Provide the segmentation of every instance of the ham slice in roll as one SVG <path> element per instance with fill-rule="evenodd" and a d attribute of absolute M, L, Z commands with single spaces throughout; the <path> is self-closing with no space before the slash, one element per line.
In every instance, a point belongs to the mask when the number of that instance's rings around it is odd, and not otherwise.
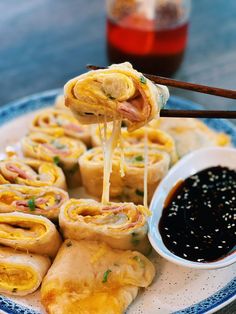
<path fill-rule="evenodd" d="M 66 136 L 78 139 L 84 142 L 88 147 L 91 143 L 91 139 L 90 128 L 89 126 L 81 125 L 75 117 L 71 113 L 64 110 L 60 110 L 51 108 L 45 109 L 36 114 L 32 122 L 31 121 L 30 131 L 35 132 L 40 132 L 48 134 L 57 137 Z"/>
<path fill-rule="evenodd" d="M 24 159 L 18 159 L 12 158 L 6 160 L 0 161 L 0 184 L 4 184 L 13 183 L 17 184 L 33 186 L 37 187 L 46 186 L 55 186 L 66 190 L 66 185 L 65 176 L 61 168 L 54 164 L 33 159 L 26 158 Z"/>
<path fill-rule="evenodd" d="M 122 314 L 136 297 L 140 287 L 144 288 L 150 285 L 155 275 L 155 269 L 152 263 L 144 256 L 138 252 L 113 249 L 104 243 L 93 241 L 82 241 L 66 240 L 60 249 L 58 254 L 52 266 L 43 281 L 41 288 L 41 298 L 42 302 L 48 314 L 83 314 Z"/>
<path fill-rule="evenodd" d="M 17 212 L 7 213 L 0 214 L 0 244 L 21 250 L 42 255 L 47 255 L 54 258 L 61 244 L 61 238 L 54 224 L 50 220 L 45 217 L 28 214 Z"/>
<path fill-rule="evenodd" d="M 37 290 L 41 283 L 43 278 L 48 270 L 51 263 L 48 257 L 16 251 L 15 249 L 4 247 L 0 247 L 0 293 L 2 293 L 17 296 L 23 296 L 31 293 Z"/>
<path fill-rule="evenodd" d="M 69 81 L 64 87 L 65 103 L 76 115 L 80 122 L 86 124 L 117 120 L 123 120 L 127 121 L 129 130 L 134 130 L 146 124 L 159 114 L 160 109 L 164 106 L 169 96 L 168 90 L 165 86 L 152 84 L 152 82 L 143 76 L 143 74 L 133 69 L 131 64 L 127 62 L 125 63 L 112 65 L 106 69 L 91 71 L 74 78 Z"/>
<path fill-rule="evenodd" d="M 140 205 L 137 206 L 132 203 L 109 203 L 108 205 L 104 205 L 94 200 L 86 199 L 71 199 L 63 205 L 60 211 L 59 220 L 59 224 L 63 233 L 64 237 L 77 240 L 82 240 L 82 239 L 103 241 L 110 245 L 112 248 L 138 250 L 144 253 L 148 253 L 150 249 L 150 245 L 147 236 L 147 217 L 150 213 L 148 209 Z"/>
<path fill-rule="evenodd" d="M 78 140 L 73 139 L 68 137 L 64 137 L 56 138 L 50 135 L 42 133 L 32 133 L 22 139 L 22 148 L 23 152 L 26 157 L 31 157 L 40 160 L 51 162 L 53 162 L 61 167 L 64 171 L 66 175 L 69 186 L 72 187 L 77 186 L 81 184 L 80 170 L 78 164 L 78 158 L 86 151 L 86 147 L 84 143 Z"/>
<path fill-rule="evenodd" d="M 38 215 L 42 215 L 50 219 L 57 219 L 59 212 L 60 208 L 64 202 L 68 200 L 68 193 L 61 189 L 54 187 L 34 187 L 12 184 L 7 184 L 3 185 L 0 185 L 0 213 L 7 213 L 16 211 L 21 212 L 34 214 Z"/>

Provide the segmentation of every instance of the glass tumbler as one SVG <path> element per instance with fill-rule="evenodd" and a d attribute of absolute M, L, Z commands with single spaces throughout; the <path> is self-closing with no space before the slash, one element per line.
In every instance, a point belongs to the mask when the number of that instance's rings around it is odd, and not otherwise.
<path fill-rule="evenodd" d="M 131 62 L 135 68 L 143 72 L 166 76 L 171 76 L 176 72 L 182 62 L 186 46 L 187 40 L 191 0 L 106 0 L 107 18 L 107 50 L 108 58 L 110 63 L 117 63 L 127 61 Z"/>

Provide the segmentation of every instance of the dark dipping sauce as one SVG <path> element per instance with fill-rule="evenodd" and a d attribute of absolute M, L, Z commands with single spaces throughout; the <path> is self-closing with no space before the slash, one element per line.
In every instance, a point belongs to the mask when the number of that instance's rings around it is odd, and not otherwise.
<path fill-rule="evenodd" d="M 236 171 L 224 167 L 218 166 L 206 169 L 193 175 L 175 186 L 169 195 L 165 204 L 159 226 L 159 230 L 165 245 L 173 254 L 186 259 L 197 262 L 212 262 L 221 259 L 235 251 L 236 237 Z"/>

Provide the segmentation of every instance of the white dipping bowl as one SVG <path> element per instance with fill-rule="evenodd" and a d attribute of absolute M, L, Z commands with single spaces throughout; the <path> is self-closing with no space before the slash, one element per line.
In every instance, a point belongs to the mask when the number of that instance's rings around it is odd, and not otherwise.
<path fill-rule="evenodd" d="M 153 248 L 164 258 L 176 264 L 187 267 L 202 269 L 212 269 L 224 267 L 236 262 L 236 251 L 221 259 L 214 262 L 195 262 L 180 257 L 170 252 L 163 242 L 159 230 L 159 222 L 162 215 L 165 200 L 172 188 L 179 180 L 183 180 L 204 169 L 215 166 L 224 166 L 236 170 L 236 149 L 232 148 L 220 148 L 209 148 L 201 149 L 189 154 L 182 159 L 172 168 L 164 179 L 160 183 L 155 192 L 150 205 L 150 209 L 152 214 L 148 221 L 149 225 L 149 239 Z"/>

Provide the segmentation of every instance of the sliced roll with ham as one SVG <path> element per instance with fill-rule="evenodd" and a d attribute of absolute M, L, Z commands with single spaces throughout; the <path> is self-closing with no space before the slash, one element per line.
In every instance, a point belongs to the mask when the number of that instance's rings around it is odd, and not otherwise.
<path fill-rule="evenodd" d="M 41 215 L 54 220 L 58 218 L 59 210 L 63 203 L 67 201 L 69 197 L 67 192 L 61 189 L 54 187 L 34 187 L 12 184 L 7 184 L 3 185 L 0 185 L 0 213 L 8 213 L 16 211 L 26 213 Z"/>
<path fill-rule="evenodd" d="M 77 186 L 81 184 L 80 170 L 78 164 L 78 158 L 86 151 L 86 147 L 84 143 L 78 140 L 73 139 L 68 137 L 64 137 L 56 138 L 50 135 L 43 133 L 31 133 L 23 138 L 22 143 L 22 149 L 25 156 L 45 161 L 52 162 L 61 167 L 64 171 L 66 175 L 67 181 L 70 187 Z"/>
<path fill-rule="evenodd" d="M 42 255 L 46 255 L 54 258 L 61 244 L 61 238 L 54 224 L 48 219 L 46 217 L 23 213 L 17 212 L 12 213 L 4 213 L 0 214 L 0 244 L 6 246 L 16 249 L 32 253 L 36 253 Z"/>
<path fill-rule="evenodd" d="M 143 200 L 144 188 L 144 179 L 145 161 L 144 150 L 140 147 L 131 147 L 130 148 L 126 147 L 123 152 L 124 157 L 121 150 L 116 150 L 113 156 L 111 177 L 110 178 L 110 196 L 113 200 L 115 199 L 125 201 L 130 201 L 139 204 L 141 204 Z M 102 194 L 103 166 L 103 155 L 102 148 L 97 147 L 87 151 L 79 160 L 83 185 L 85 188 L 88 194 L 100 198 Z M 149 149 L 148 154 L 147 168 L 148 172 L 147 177 L 148 201 L 150 201 L 155 190 L 162 178 L 167 174 L 170 164 L 170 157 L 168 153 L 152 149 Z M 124 176 L 121 176 L 122 169 L 124 172 Z"/>
<path fill-rule="evenodd" d="M 59 224 L 65 238 L 68 238 L 78 240 L 94 240 L 103 241 L 110 245 L 112 248 L 137 250 L 147 254 L 151 248 L 147 237 L 147 216 L 151 214 L 148 209 L 141 205 L 135 205 L 132 203 L 109 203 L 108 205 L 104 205 L 94 200 L 88 199 L 71 199 L 63 205 L 60 211 L 59 218 Z"/>
<path fill-rule="evenodd" d="M 81 140 L 83 142 L 88 146 L 90 146 L 91 142 L 90 126 L 81 125 L 75 117 L 71 113 L 64 110 L 49 108 L 50 109 L 45 109 L 36 114 L 30 125 L 30 132 L 40 132 L 48 134 L 57 137 L 66 136 Z"/>
<path fill-rule="evenodd" d="M 55 186 L 63 189 L 67 189 L 66 184 L 65 176 L 61 168 L 56 165 L 49 162 L 44 162 L 39 160 L 33 159 L 28 158 L 22 159 L 11 158 L 6 160 L 0 161 L 0 184 L 6 184 L 11 183 L 38 187 L 47 186 Z"/>
<path fill-rule="evenodd" d="M 37 290 L 41 283 L 43 278 L 46 274 L 49 268 L 51 263 L 48 257 L 30 253 L 20 252 L 12 248 L 0 247 L 0 293 L 7 294 L 15 296 L 24 296 L 32 293 Z"/>
<path fill-rule="evenodd" d="M 67 82 L 64 88 L 65 103 L 73 112 L 81 123 L 87 124 L 117 120 L 123 120 L 127 121 L 129 130 L 134 130 L 146 124 L 159 114 L 160 110 L 165 104 L 169 96 L 168 89 L 164 86 L 154 84 L 141 73 L 133 69 L 132 65 L 127 62 L 125 63 L 112 65 L 105 69 L 90 71 L 74 78 Z"/>
<path fill-rule="evenodd" d="M 121 314 L 125 312 L 128 307 L 136 297 L 140 288 L 146 288 L 151 284 L 155 274 L 155 269 L 152 263 L 144 256 L 136 251 L 126 251 L 114 249 L 102 242 L 90 241 L 76 241 L 68 239 L 63 244 L 52 266 L 43 281 L 41 288 L 41 300 L 48 314 L 62 314 L 66 313 L 75 314 L 81 313 L 114 314 Z"/>

